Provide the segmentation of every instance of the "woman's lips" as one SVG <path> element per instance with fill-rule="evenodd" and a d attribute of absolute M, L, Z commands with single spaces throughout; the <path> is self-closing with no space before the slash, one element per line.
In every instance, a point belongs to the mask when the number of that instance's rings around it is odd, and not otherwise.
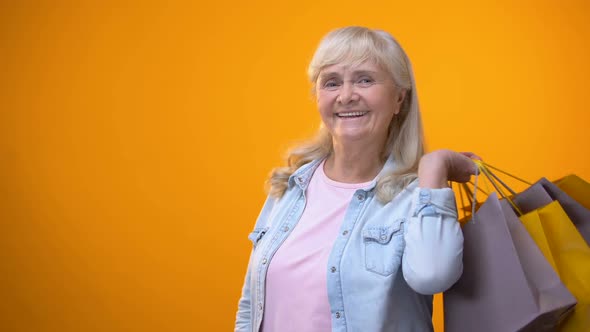
<path fill-rule="evenodd" d="M 342 112 L 336 113 L 336 116 L 340 118 L 346 119 L 351 118 L 356 118 L 361 117 L 367 114 L 369 112 L 367 111 L 352 111 L 348 112 Z"/>

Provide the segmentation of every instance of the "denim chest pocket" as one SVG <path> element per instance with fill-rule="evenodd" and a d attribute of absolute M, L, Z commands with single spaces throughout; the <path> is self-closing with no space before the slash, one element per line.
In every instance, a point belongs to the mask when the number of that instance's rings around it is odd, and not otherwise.
<path fill-rule="evenodd" d="M 367 270 L 384 276 L 388 276 L 396 272 L 399 268 L 401 262 L 404 246 L 403 231 L 403 227 L 405 219 L 397 219 L 392 225 L 380 226 L 372 226 L 363 230 L 362 234 L 365 247 L 365 266 Z"/>
<path fill-rule="evenodd" d="M 248 236 L 248 239 L 253 243 L 254 249 L 257 246 L 267 232 L 269 228 L 267 227 L 263 227 L 265 228 L 257 228 L 252 231 Z"/>

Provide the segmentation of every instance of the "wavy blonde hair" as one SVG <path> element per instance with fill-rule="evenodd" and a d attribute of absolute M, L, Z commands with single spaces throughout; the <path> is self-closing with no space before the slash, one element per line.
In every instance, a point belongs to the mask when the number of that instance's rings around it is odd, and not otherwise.
<path fill-rule="evenodd" d="M 401 46 L 388 32 L 355 26 L 338 29 L 330 32 L 321 41 L 309 65 L 308 76 L 314 88 L 322 69 L 328 66 L 341 63 L 355 66 L 368 60 L 380 66 L 391 75 L 396 85 L 406 91 L 406 95 L 402 103 L 400 111 L 392 120 L 389 127 L 388 137 L 381 156 L 384 162 L 392 153 L 395 163 L 395 169 L 377 180 L 376 191 L 378 199 L 384 203 L 390 201 L 417 177 L 418 164 L 425 151 L 422 125 L 414 76 L 410 61 Z M 314 160 L 326 158 L 333 150 L 331 134 L 322 124 L 316 136 L 290 149 L 287 154 L 286 160 L 287 166 L 274 168 L 267 182 L 270 196 L 281 198 L 288 187 L 288 178 L 301 166 Z"/>

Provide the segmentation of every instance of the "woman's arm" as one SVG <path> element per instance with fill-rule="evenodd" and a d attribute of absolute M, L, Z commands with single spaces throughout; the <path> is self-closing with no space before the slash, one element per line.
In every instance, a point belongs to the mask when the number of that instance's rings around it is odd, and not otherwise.
<path fill-rule="evenodd" d="M 265 233 L 266 233 L 270 226 L 277 200 L 269 196 L 268 196 L 258 217 L 253 231 L 248 237 L 252 242 L 254 246 L 251 252 L 242 290 L 242 293 L 238 303 L 238 311 L 236 317 L 235 332 L 251 331 L 252 319 L 251 296 L 250 283 L 251 285 L 251 270 L 254 253 L 254 249 Z"/>
<path fill-rule="evenodd" d="M 427 154 L 422 157 L 419 164 L 418 176 L 419 182 L 419 187 L 424 188 L 447 188 L 448 181 L 454 181 L 463 183 L 469 181 L 470 177 L 475 173 L 477 167 L 471 159 L 477 159 L 481 160 L 481 158 L 470 152 L 464 152 L 460 153 L 449 150 L 438 150 Z"/>
<path fill-rule="evenodd" d="M 238 311 L 236 317 L 235 332 L 247 332 L 251 331 L 251 327 L 252 321 L 251 317 L 250 284 L 250 267 L 252 259 L 252 251 L 249 262 L 242 290 L 242 294 L 239 300 L 238 305 Z"/>
<path fill-rule="evenodd" d="M 452 286 L 461 276 L 463 267 L 462 262 L 463 236 L 457 218 L 456 206 L 453 191 L 447 187 L 447 181 L 466 182 L 475 171 L 476 167 L 469 157 L 480 158 L 470 153 L 462 154 L 447 150 L 439 150 L 424 156 L 421 160 L 418 173 L 419 179 L 419 187 L 414 191 L 412 212 L 404 237 L 406 245 L 403 258 L 402 267 L 405 280 L 416 292 L 423 294 L 434 294 L 444 291 Z"/>

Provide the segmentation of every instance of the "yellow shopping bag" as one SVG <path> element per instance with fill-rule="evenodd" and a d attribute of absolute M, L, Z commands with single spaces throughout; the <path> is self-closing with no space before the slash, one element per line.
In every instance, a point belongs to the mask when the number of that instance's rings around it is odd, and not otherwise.
<path fill-rule="evenodd" d="M 539 209 L 530 212 L 520 217 L 526 228 L 546 258 L 554 268 L 562 281 L 578 301 L 573 313 L 564 323 L 560 331 L 574 331 L 585 332 L 590 331 L 590 249 L 558 202 L 555 201 Z"/>
<path fill-rule="evenodd" d="M 583 206 L 588 209 L 590 209 L 590 184 L 581 178 L 577 176 L 572 174 L 565 177 L 554 182 L 556 185 Z"/>

